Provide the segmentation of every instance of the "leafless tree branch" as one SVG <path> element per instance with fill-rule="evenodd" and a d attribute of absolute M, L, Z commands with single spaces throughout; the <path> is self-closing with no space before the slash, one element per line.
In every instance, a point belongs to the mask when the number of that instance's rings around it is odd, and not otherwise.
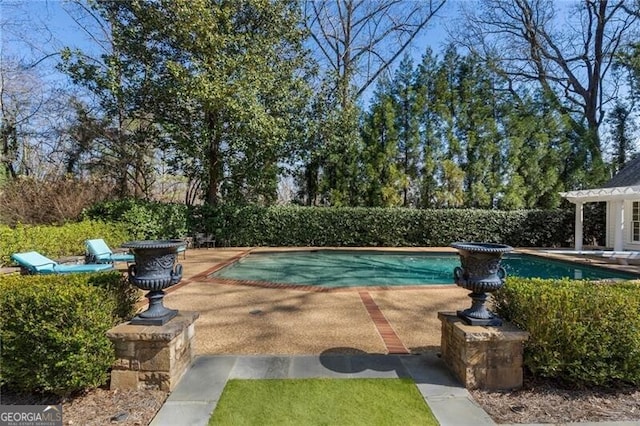
<path fill-rule="evenodd" d="M 307 27 L 324 60 L 327 64 L 326 68 L 336 73 L 336 87 L 343 91 L 341 97 L 344 103 L 349 87 L 354 86 L 353 94 L 358 97 L 404 52 L 443 6 L 446 0 L 432 0 L 416 2 L 410 2 L 398 0 L 307 0 L 304 7 Z"/>
<path fill-rule="evenodd" d="M 607 92 L 607 78 L 616 54 L 638 22 L 640 17 L 629 10 L 628 0 L 582 0 L 571 5 L 562 5 L 550 0 L 487 0 L 480 3 L 474 3 L 474 10 L 464 9 L 465 26 L 456 38 L 473 52 L 487 59 L 498 57 L 500 65 L 509 77 L 527 82 L 537 81 L 546 92 L 555 96 L 559 103 L 569 111 L 579 110 L 586 121 L 590 130 L 596 133 L 603 120 L 605 107 L 612 97 Z M 523 58 L 522 52 L 528 52 Z"/>

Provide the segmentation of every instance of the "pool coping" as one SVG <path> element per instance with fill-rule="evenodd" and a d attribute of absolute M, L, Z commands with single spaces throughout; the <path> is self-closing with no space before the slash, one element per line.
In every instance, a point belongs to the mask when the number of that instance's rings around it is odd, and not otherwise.
<path fill-rule="evenodd" d="M 322 287 L 315 285 L 307 285 L 251 280 L 241 280 L 229 278 L 211 277 L 210 275 L 224 268 L 253 253 L 280 253 L 303 252 L 332 251 L 376 252 L 413 253 L 457 253 L 456 249 L 449 247 L 251 247 L 245 251 L 222 262 L 193 277 L 185 282 L 175 287 L 186 285 L 190 281 L 208 282 L 227 285 L 239 285 L 266 288 L 294 290 L 323 293 L 336 292 L 388 291 L 393 290 L 403 291 L 408 290 L 421 290 L 452 287 L 456 283 L 449 283 L 422 285 L 373 285 Z M 574 263 L 592 267 L 609 269 L 613 271 L 635 275 L 636 279 L 640 279 L 640 268 L 635 265 L 625 265 L 607 262 L 606 260 L 572 256 L 567 254 L 549 253 L 540 248 L 515 248 L 513 254 L 522 254 L 559 261 Z"/>
<path fill-rule="evenodd" d="M 640 265 L 636 264 L 622 264 L 612 261 L 615 259 L 610 259 L 597 256 L 597 254 L 590 255 L 590 254 L 579 255 L 573 254 L 568 248 L 567 253 L 554 252 L 554 253 L 547 252 L 548 248 L 519 248 L 515 250 L 518 253 L 528 254 L 533 256 L 552 259 L 566 262 L 570 262 L 592 267 L 610 269 L 619 272 L 635 275 L 636 279 L 640 279 Z"/>
<path fill-rule="evenodd" d="M 306 285 L 282 283 L 268 281 L 240 280 L 227 278 L 211 277 L 210 275 L 253 253 L 276 253 L 299 252 L 332 251 L 349 251 L 372 252 L 389 251 L 401 253 L 425 253 L 429 252 L 438 253 L 455 253 L 456 249 L 448 248 L 421 248 L 415 247 L 407 248 L 391 247 L 393 248 L 377 247 L 282 247 L 252 247 L 243 252 L 217 264 L 193 277 L 190 281 L 208 282 L 227 285 L 239 285 L 266 288 L 293 290 L 324 293 L 331 292 L 349 292 L 372 291 L 405 290 L 429 289 L 455 286 L 454 283 L 433 284 L 427 285 L 379 286 L 350 286 L 320 287 L 316 285 Z"/>
<path fill-rule="evenodd" d="M 400 291 L 420 290 L 425 291 L 441 288 L 449 288 L 456 287 L 455 283 L 441 284 L 395 286 L 363 286 L 321 287 L 310 285 L 301 285 L 262 281 L 229 279 L 209 276 L 213 273 L 253 253 L 279 253 L 328 250 L 341 251 L 373 252 L 380 251 L 402 253 L 446 253 L 455 254 L 458 250 L 451 248 L 418 248 L 414 247 L 406 248 L 376 248 L 366 247 L 358 248 L 350 247 L 336 248 L 319 248 L 291 247 L 283 248 L 263 247 L 257 248 L 253 247 L 245 250 L 187 279 L 175 286 L 170 287 L 166 292 L 172 292 L 192 282 L 237 286 L 245 286 L 261 288 L 291 290 L 302 292 L 327 293 L 346 292 L 358 294 L 361 303 L 386 349 L 388 354 L 402 355 L 411 353 L 375 301 L 369 292 L 376 292 L 393 290 Z M 568 261 L 563 255 L 556 256 L 530 249 L 517 249 L 513 252 L 520 254 L 526 254 L 548 259 Z M 628 265 L 615 265 L 608 269 L 630 273 Z M 597 266 L 588 261 L 576 261 L 575 263 L 587 266 Z"/>

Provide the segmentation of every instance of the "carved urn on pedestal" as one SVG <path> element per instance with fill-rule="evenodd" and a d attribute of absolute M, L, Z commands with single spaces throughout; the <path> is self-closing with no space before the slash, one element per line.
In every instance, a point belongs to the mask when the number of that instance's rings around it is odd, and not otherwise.
<path fill-rule="evenodd" d="M 128 248 L 133 252 L 136 262 L 128 267 L 128 281 L 138 287 L 149 292 L 145 295 L 149 300 L 149 308 L 132 319 L 130 324 L 139 325 L 163 325 L 177 315 L 178 311 L 169 309 L 164 306 L 162 300 L 165 294 L 163 290 L 178 283 L 182 277 L 182 265 L 176 262 L 178 248 L 186 243 L 181 240 L 146 240 L 126 242 L 122 247 Z"/>
<path fill-rule="evenodd" d="M 502 320 L 486 308 L 485 303 L 489 293 L 498 290 L 503 286 L 507 271 L 501 266 L 502 254 L 514 250 L 511 246 L 500 244 L 465 242 L 455 242 L 450 245 L 458 250 L 462 267 L 454 268 L 454 279 L 456 284 L 472 292 L 468 295 L 472 300 L 472 306 L 464 311 L 458 311 L 457 316 L 470 325 L 497 326 L 502 325 Z"/>

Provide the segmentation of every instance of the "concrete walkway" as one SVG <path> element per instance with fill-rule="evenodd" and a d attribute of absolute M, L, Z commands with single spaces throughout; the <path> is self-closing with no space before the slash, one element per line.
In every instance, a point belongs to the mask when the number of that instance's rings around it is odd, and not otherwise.
<path fill-rule="evenodd" d="M 329 378 L 347 379 L 356 378 L 412 378 L 441 426 L 480 425 L 495 425 L 492 419 L 472 399 L 468 391 L 459 384 L 450 374 L 443 363 L 433 351 L 422 355 L 311 355 L 277 356 L 262 355 L 256 356 L 205 355 L 197 357 L 193 365 L 178 384 L 152 422 L 151 426 L 193 426 L 206 425 L 214 409 L 228 379 Z"/>
<path fill-rule="evenodd" d="M 331 378 L 343 379 L 358 378 L 410 378 L 414 380 L 419 390 L 441 426 L 479 426 L 496 424 L 490 417 L 471 397 L 468 391 L 451 375 L 434 351 L 419 355 L 304 355 L 282 356 L 258 355 L 252 356 L 208 355 L 199 356 L 151 422 L 150 426 L 198 426 L 207 425 L 228 379 Z M 637 426 L 639 422 L 631 421 L 563 423 L 561 425 L 602 426 Z M 548 426 L 551 424 L 502 424 L 502 426 Z"/>

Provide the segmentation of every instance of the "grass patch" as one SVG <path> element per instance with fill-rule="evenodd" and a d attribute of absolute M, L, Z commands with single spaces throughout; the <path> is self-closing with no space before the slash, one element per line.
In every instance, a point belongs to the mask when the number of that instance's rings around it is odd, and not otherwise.
<path fill-rule="evenodd" d="M 275 379 L 271 380 L 229 380 L 208 425 L 297 425 L 334 425 L 338 424 L 361 425 L 388 425 L 393 424 L 429 426 L 439 424 L 412 380 L 406 379 Z"/>

